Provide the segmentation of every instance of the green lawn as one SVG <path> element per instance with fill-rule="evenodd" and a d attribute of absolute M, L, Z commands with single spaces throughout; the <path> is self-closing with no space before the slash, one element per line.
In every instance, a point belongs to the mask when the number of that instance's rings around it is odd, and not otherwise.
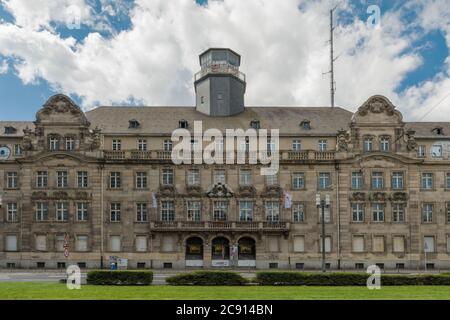
<path fill-rule="evenodd" d="M 182 299 L 196 300 L 207 299 L 217 299 L 221 300 L 232 299 L 253 299 L 257 300 L 272 299 L 280 299 L 284 300 L 293 299 L 411 299 L 450 299 L 450 286 L 411 286 L 383 287 L 379 290 L 369 290 L 365 287 L 273 287 L 269 286 L 265 287 L 250 286 L 246 287 L 204 287 L 182 286 L 178 287 L 170 286 L 121 287 L 113 286 L 99 286 L 85 285 L 79 290 L 68 290 L 64 284 L 43 282 L 27 282 L 17 283 L 1 282 L 0 287 L 0 299 L 122 299 L 167 299 L 171 300 Z"/>

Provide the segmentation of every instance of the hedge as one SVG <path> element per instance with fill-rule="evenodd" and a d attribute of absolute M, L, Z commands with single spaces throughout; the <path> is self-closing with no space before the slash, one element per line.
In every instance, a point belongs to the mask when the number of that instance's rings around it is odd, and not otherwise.
<path fill-rule="evenodd" d="M 245 285 L 249 282 L 240 275 L 236 273 L 232 272 L 215 271 L 199 271 L 196 272 L 181 274 L 166 278 L 166 282 L 171 285 L 189 285 L 208 286 L 221 285 L 234 286 Z"/>
<path fill-rule="evenodd" d="M 149 271 L 127 271 L 117 270 L 113 271 L 100 270 L 96 271 L 91 271 L 87 273 L 87 283 L 94 285 L 150 285 L 153 280 L 153 272 Z"/>
<path fill-rule="evenodd" d="M 317 273 L 295 272 L 258 272 L 256 275 L 256 282 L 261 285 L 293 285 L 316 286 L 365 286 L 370 275 L 366 273 Z M 450 285 L 450 275 L 383 275 L 381 277 L 381 285 L 390 286 L 413 285 Z"/>

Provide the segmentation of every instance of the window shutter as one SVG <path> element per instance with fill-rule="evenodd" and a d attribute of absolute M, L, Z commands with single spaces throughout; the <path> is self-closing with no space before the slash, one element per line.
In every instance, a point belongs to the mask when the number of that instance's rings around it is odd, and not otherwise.
<path fill-rule="evenodd" d="M 121 247 L 121 241 L 120 236 L 111 236 L 110 239 L 110 247 L 111 251 L 120 251 Z"/>
<path fill-rule="evenodd" d="M 294 252 L 304 252 L 305 244 L 305 237 L 303 236 L 294 236 Z"/>
<path fill-rule="evenodd" d="M 77 236 L 76 241 L 76 251 L 87 251 L 88 245 L 88 237 L 86 236 Z"/>
<path fill-rule="evenodd" d="M 373 252 L 384 252 L 384 236 L 374 236 L 373 239 Z"/>
<path fill-rule="evenodd" d="M 15 235 L 8 235 L 6 238 L 6 250 L 9 251 L 17 251 L 17 236 Z"/>
<path fill-rule="evenodd" d="M 36 250 L 41 251 L 46 251 L 47 248 L 46 243 L 46 236 L 44 235 L 39 235 L 37 236 L 36 237 Z"/>
<path fill-rule="evenodd" d="M 145 236 L 137 236 L 136 239 L 136 251 L 143 252 L 147 251 L 147 237 Z"/>
<path fill-rule="evenodd" d="M 424 252 L 429 252 L 427 253 L 434 252 L 435 252 L 434 243 L 434 237 L 430 236 L 426 236 L 428 237 L 424 237 Z"/>
<path fill-rule="evenodd" d="M 331 252 L 331 238 L 330 236 L 326 236 L 325 239 L 325 252 Z M 322 252 L 322 237 L 320 237 L 319 240 L 319 252 Z"/>
<path fill-rule="evenodd" d="M 353 252 L 363 252 L 364 250 L 364 236 L 354 236 L 352 240 L 352 242 Z"/>
<path fill-rule="evenodd" d="M 279 250 L 279 246 L 278 237 L 276 236 L 272 236 L 268 237 L 269 252 L 278 252 Z"/>
<path fill-rule="evenodd" d="M 400 236 L 396 236 L 395 238 L 394 236 L 394 252 L 404 252 L 405 250 L 405 248 L 404 237 Z"/>
<path fill-rule="evenodd" d="M 174 237 L 172 236 L 163 236 L 162 239 L 161 247 L 163 252 L 173 252 L 175 247 L 174 244 L 175 244 Z"/>
<path fill-rule="evenodd" d="M 57 235 L 56 238 L 56 249 L 59 253 L 60 252 L 64 251 L 64 235 Z"/>

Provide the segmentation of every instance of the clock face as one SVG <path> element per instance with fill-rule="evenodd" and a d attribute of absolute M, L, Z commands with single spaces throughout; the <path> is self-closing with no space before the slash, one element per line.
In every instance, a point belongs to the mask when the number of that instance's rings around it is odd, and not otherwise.
<path fill-rule="evenodd" d="M 3 147 L 0 147 L 0 160 L 7 160 L 9 158 L 10 154 L 11 153 L 9 148 L 5 146 L 1 146 Z"/>
<path fill-rule="evenodd" d="M 431 151 L 432 158 L 433 157 L 441 157 L 442 155 L 442 146 L 438 145 L 434 145 L 436 146 L 432 146 Z"/>

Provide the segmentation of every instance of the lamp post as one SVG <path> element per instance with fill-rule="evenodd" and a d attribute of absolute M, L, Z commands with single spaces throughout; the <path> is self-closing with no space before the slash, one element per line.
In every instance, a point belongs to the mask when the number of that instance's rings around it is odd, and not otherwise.
<path fill-rule="evenodd" d="M 322 272 L 326 272 L 325 253 L 325 208 L 329 208 L 330 206 L 330 198 L 329 194 L 325 194 L 325 200 L 321 200 L 321 196 L 320 194 L 316 194 L 316 206 L 321 209 L 321 220 L 322 248 Z"/>

